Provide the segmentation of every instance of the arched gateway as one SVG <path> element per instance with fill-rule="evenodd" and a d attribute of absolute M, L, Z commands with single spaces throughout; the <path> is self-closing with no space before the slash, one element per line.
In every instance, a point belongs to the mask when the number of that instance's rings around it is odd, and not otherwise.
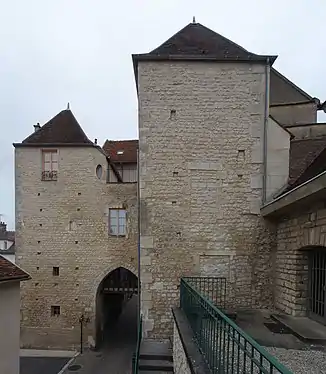
<path fill-rule="evenodd" d="M 107 274 L 99 284 L 96 295 L 96 347 L 99 348 L 109 341 L 112 336 L 112 332 L 125 306 L 132 297 L 138 293 L 138 280 L 137 276 L 127 269 L 123 267 L 119 267 Z M 135 321 L 130 321 L 131 323 Z"/>

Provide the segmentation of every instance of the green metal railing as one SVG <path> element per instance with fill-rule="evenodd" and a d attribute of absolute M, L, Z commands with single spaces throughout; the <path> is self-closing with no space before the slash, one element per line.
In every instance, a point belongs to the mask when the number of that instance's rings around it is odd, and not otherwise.
<path fill-rule="evenodd" d="M 277 373 L 288 374 L 293 374 L 281 364 L 262 347 L 242 330 L 229 318 L 211 301 L 207 295 L 202 295 L 196 285 L 200 284 L 199 279 L 195 282 L 188 278 L 182 278 L 180 288 L 180 306 L 186 316 L 193 331 L 195 340 L 206 362 L 213 374 L 229 373 L 231 374 L 235 373 L 239 374 L 246 373 L 273 374 Z M 200 282 L 203 286 L 204 281 Z"/>
<path fill-rule="evenodd" d="M 225 277 L 184 277 L 183 279 L 193 287 L 203 296 L 207 298 L 217 306 L 224 311 L 226 302 L 226 286 L 227 282 Z"/>
<path fill-rule="evenodd" d="M 142 319 L 142 315 L 140 315 L 138 326 L 136 350 L 133 356 L 132 361 L 132 374 L 138 374 L 139 361 L 140 351 L 140 347 L 142 339 L 142 323 L 143 323 Z"/>

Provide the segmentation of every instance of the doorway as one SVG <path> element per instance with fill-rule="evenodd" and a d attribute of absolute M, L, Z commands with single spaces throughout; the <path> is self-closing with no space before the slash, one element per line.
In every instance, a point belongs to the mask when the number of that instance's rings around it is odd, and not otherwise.
<path fill-rule="evenodd" d="M 309 256 L 309 303 L 308 307 L 309 317 L 321 323 L 326 324 L 326 262 L 326 250 L 323 248 L 318 248 L 318 249 L 310 251 Z"/>
<path fill-rule="evenodd" d="M 134 334 L 137 330 L 137 315 L 138 305 L 137 301 L 138 287 L 138 277 L 130 271 L 122 267 L 119 267 L 111 272 L 103 279 L 98 288 L 96 300 L 96 347 L 100 348 L 108 346 L 114 341 L 121 340 L 121 335 L 123 330 L 123 338 L 127 341 L 134 338 Z"/>

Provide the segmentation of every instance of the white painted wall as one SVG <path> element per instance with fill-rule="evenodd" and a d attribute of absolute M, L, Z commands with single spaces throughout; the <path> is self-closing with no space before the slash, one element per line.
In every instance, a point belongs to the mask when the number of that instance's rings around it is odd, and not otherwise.
<path fill-rule="evenodd" d="M 20 283 L 16 281 L 0 283 L 0 374 L 19 374 L 20 339 Z"/>
<path fill-rule="evenodd" d="M 267 129 L 267 177 L 266 196 L 267 200 L 271 200 L 274 194 L 287 184 L 289 175 L 289 162 L 290 140 L 291 135 L 276 122 L 271 118 L 269 118 Z"/>

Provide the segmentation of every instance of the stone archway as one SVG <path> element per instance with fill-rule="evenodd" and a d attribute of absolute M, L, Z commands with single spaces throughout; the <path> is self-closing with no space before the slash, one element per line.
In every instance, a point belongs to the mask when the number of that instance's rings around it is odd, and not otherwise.
<path fill-rule="evenodd" d="M 131 300 L 138 292 L 138 277 L 131 271 L 123 267 L 118 267 L 106 274 L 99 284 L 96 293 L 96 298 L 95 302 L 96 310 L 95 315 L 96 339 L 96 347 L 99 348 L 112 340 L 120 317 L 124 309 Z M 128 330 L 133 330 L 137 326 L 132 326 Z M 126 322 L 134 325 L 134 322 L 128 321 Z M 134 307 L 138 308 L 137 303 Z"/>

